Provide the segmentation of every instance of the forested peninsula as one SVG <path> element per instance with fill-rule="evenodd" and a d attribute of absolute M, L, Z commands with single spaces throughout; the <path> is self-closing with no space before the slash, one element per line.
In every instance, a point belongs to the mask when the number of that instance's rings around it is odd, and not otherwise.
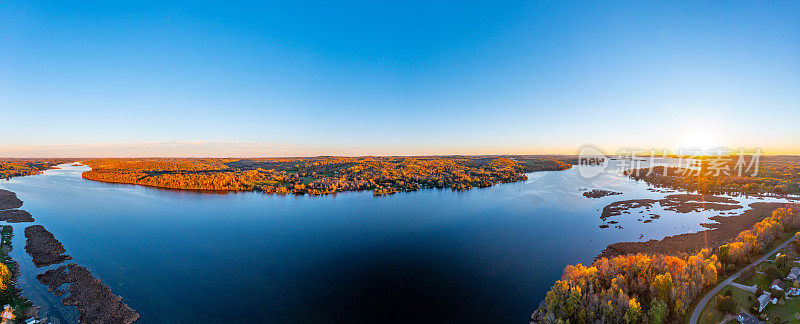
<path fill-rule="evenodd" d="M 427 188 L 450 188 L 456 190 L 464 190 L 476 187 L 488 187 L 496 184 L 526 180 L 525 173 L 536 171 L 555 171 L 570 169 L 575 158 L 550 156 L 419 156 L 415 157 L 327 157 L 234 159 L 198 158 L 92 159 L 82 162 L 93 169 L 83 173 L 83 178 L 103 182 L 133 184 L 173 189 L 219 191 L 255 191 L 278 194 L 305 194 L 318 195 L 349 191 L 370 190 L 376 195 L 390 194 Z"/>

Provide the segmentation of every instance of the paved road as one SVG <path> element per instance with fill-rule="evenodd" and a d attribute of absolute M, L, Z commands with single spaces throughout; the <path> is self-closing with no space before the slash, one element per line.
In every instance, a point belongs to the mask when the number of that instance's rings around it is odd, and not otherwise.
<path fill-rule="evenodd" d="M 752 286 L 748 286 L 734 282 L 731 282 L 729 285 L 736 287 L 740 289 L 748 291 L 754 294 L 757 289 L 757 284 L 755 284 Z"/>
<path fill-rule="evenodd" d="M 743 271 L 747 267 L 744 267 L 733 275 L 715 287 L 707 294 L 700 300 L 698 304 L 694 310 L 690 319 L 690 324 L 696 324 L 703 309 L 710 299 L 726 286 L 733 282 Z M 794 235 L 786 241 L 754 262 L 750 266 L 754 266 L 766 260 L 770 256 L 789 244 L 794 240 Z"/>

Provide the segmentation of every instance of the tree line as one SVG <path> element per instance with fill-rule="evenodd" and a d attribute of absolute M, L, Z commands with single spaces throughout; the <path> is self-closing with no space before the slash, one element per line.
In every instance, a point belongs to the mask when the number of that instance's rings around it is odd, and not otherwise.
<path fill-rule="evenodd" d="M 689 168 L 657 166 L 650 168 L 627 170 L 624 174 L 635 180 L 642 180 L 656 187 L 663 187 L 707 194 L 724 194 L 735 195 L 744 194 L 748 195 L 765 194 L 781 195 L 790 194 L 800 194 L 800 158 L 796 157 L 780 156 L 776 157 L 761 157 L 757 166 L 753 165 L 747 172 L 739 173 L 735 171 L 737 166 L 732 162 L 722 165 L 715 165 L 705 160 L 696 165 L 695 169 Z M 725 170 L 725 172 L 718 172 L 718 170 Z"/>
<path fill-rule="evenodd" d="M 633 254 L 599 258 L 588 267 L 580 264 L 567 266 L 562 276 L 547 293 L 545 299 L 532 316 L 532 323 L 590 323 L 601 322 L 624 323 L 660 323 L 683 318 L 689 311 L 688 307 L 700 297 L 704 289 L 715 285 L 724 268 L 731 268 L 761 254 L 785 232 L 800 230 L 800 208 L 791 206 L 774 210 L 771 215 L 755 224 L 751 229 L 741 232 L 732 242 L 715 249 L 704 249 L 694 254 L 664 255 Z"/>
<path fill-rule="evenodd" d="M 38 174 L 59 164 L 72 162 L 75 160 L 63 159 L 0 159 L 0 179 L 8 179 L 12 177 L 34 175 Z"/>
<path fill-rule="evenodd" d="M 99 159 L 84 161 L 93 169 L 82 174 L 84 178 L 98 181 L 144 185 L 163 188 L 201 190 L 254 190 L 267 193 L 286 194 L 327 194 L 345 191 L 370 190 L 378 195 L 417 190 L 421 188 L 450 188 L 456 190 L 464 190 L 476 187 L 487 187 L 499 183 L 526 180 L 525 172 L 570 169 L 571 164 L 553 157 L 537 156 L 426 156 L 422 157 L 323 157 L 301 158 L 227 159 Z"/>

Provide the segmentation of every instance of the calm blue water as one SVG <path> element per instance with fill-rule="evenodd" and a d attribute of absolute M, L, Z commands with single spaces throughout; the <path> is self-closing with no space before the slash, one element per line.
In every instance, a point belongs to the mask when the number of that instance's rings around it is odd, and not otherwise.
<path fill-rule="evenodd" d="M 301 322 L 318 321 L 525 322 L 566 265 L 591 261 L 608 243 L 641 240 L 700 230 L 699 224 L 717 213 L 677 214 L 658 210 L 663 217 L 649 224 L 619 217 L 624 229 L 600 229 L 600 209 L 612 201 L 637 198 L 660 198 L 665 194 L 649 192 L 644 184 L 610 175 L 589 179 L 580 178 L 576 170 L 532 173 L 528 181 L 460 192 L 432 189 L 375 198 L 370 192 L 340 194 L 335 196 L 274 196 L 255 193 L 208 194 L 93 182 L 79 177 L 86 167 L 64 166 L 37 176 L 17 178 L 0 182 L 0 187 L 16 192 L 34 218 L 62 242 L 75 263 L 85 266 L 142 315 L 140 322 Z M 24 249 L 23 229 L 29 224 L 16 224 L 13 257 L 20 262 L 20 287 L 51 319 L 71 321 L 77 317 L 75 309 L 66 307 L 33 277 L 48 268 L 35 269 Z M 582 198 L 580 188 L 601 188 L 622 191 L 626 194 L 596 199 Z"/>

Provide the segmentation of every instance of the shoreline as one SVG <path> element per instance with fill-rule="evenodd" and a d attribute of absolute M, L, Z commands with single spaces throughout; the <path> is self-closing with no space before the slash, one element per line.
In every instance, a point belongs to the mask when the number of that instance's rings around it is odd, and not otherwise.
<path fill-rule="evenodd" d="M 157 186 L 153 185 L 106 180 L 98 180 L 86 178 L 81 175 L 83 179 L 112 185 L 127 186 L 136 186 L 167 191 L 191 193 L 197 193 L 217 195 L 222 195 L 244 193 L 255 193 L 273 196 L 302 196 L 317 197 L 334 196 L 344 194 L 362 193 L 369 192 L 376 197 L 390 196 L 396 194 L 420 191 L 430 189 L 460 191 L 466 191 L 491 188 L 500 185 L 517 183 L 527 181 L 530 174 L 539 173 L 558 172 L 570 170 L 569 168 L 562 170 L 540 170 L 521 173 L 525 178 L 512 181 L 498 182 L 488 186 L 475 186 L 464 189 L 451 188 L 446 186 L 442 187 L 434 186 L 422 186 L 419 188 L 411 190 L 400 190 L 386 193 L 374 194 L 372 189 L 360 189 L 321 193 L 295 193 L 291 192 L 283 193 L 270 192 L 254 189 L 230 190 L 187 189 L 166 187 Z"/>
<path fill-rule="evenodd" d="M 738 215 L 724 216 L 714 216 L 709 218 L 718 222 L 717 224 L 712 223 L 700 224 L 709 229 L 694 233 L 687 233 L 670 236 L 660 240 L 652 240 L 645 242 L 620 242 L 609 244 L 596 258 L 614 255 L 635 253 L 658 254 L 669 254 L 682 251 L 695 251 L 707 247 L 714 248 L 732 239 L 742 230 L 748 228 L 758 221 L 768 216 L 771 211 L 787 204 L 774 202 L 755 202 L 750 204 L 751 209 Z M 653 201 L 665 209 L 683 213 L 694 212 L 698 209 L 711 209 L 720 211 L 743 208 L 730 198 L 683 193 L 677 193 Z M 77 264 L 65 264 L 60 271 L 65 273 L 53 276 L 60 278 L 70 275 L 63 270 L 72 269 Z M 150 186 L 158 189 L 179 190 L 184 189 L 173 189 Z M 126 183 L 123 185 L 133 185 L 148 186 L 148 185 Z M 239 190 L 230 192 L 245 192 L 254 190 Z M 353 192 L 351 191 L 344 191 L 340 193 Z"/>
<path fill-rule="evenodd" d="M 9 298 L 3 302 L 10 305 L 15 318 L 26 319 L 30 318 L 39 319 L 38 313 L 39 307 L 33 305 L 29 298 L 23 295 L 22 290 L 18 287 L 19 269 L 19 263 L 9 256 L 13 249 L 12 240 L 14 227 L 11 225 L 0 225 L 0 256 L 2 256 L 3 267 L 4 271 L 10 271 L 7 283 L 5 278 L 2 279 L 3 293 L 3 298 Z M 31 222 L 34 220 L 27 211 L 17 209 L 22 207 L 23 203 L 16 195 L 15 193 L 7 190 L 0 189 L 0 220 L 9 223 Z"/>
<path fill-rule="evenodd" d="M 12 241 L 13 233 L 13 227 L 10 225 L 0 225 L 0 234 L 2 238 L 2 244 L 0 244 L 0 248 L 4 257 L 3 264 L 10 270 L 11 274 L 8 290 L 12 290 L 12 300 L 8 302 L 12 307 L 17 318 L 39 318 L 38 313 L 40 307 L 33 304 L 30 299 L 23 295 L 21 290 L 18 285 L 19 270 L 19 266 L 17 261 L 10 257 L 10 253 L 13 249 Z"/>
<path fill-rule="evenodd" d="M 102 180 L 88 178 L 81 175 L 82 179 L 116 185 L 124 185 L 139 186 L 163 190 L 182 192 L 214 194 L 230 194 L 250 192 L 258 193 L 268 195 L 287 196 L 291 195 L 300 196 L 333 196 L 338 194 L 368 192 L 373 192 L 373 196 L 379 197 L 383 196 L 387 196 L 399 193 L 420 191 L 426 189 L 441 189 L 439 190 L 449 189 L 453 191 L 466 191 L 476 189 L 490 188 L 501 184 L 522 182 L 528 180 L 526 174 L 530 173 L 545 172 L 557 172 L 565 170 L 542 170 L 523 173 L 523 178 L 511 181 L 501 181 L 485 186 L 473 186 L 466 188 L 455 188 L 446 186 L 422 185 L 418 188 L 375 193 L 373 189 L 365 189 L 345 190 L 332 192 L 316 193 L 311 193 L 305 192 L 301 193 L 289 192 L 268 192 L 263 190 L 253 189 L 242 189 L 238 190 L 230 189 L 220 190 L 202 189 L 182 188 L 164 187 L 155 185 L 125 182 L 124 181 Z"/>
<path fill-rule="evenodd" d="M 64 306 L 75 306 L 80 314 L 79 323 L 122 323 L 129 324 L 137 321 L 141 317 L 138 313 L 122 301 L 121 297 L 113 293 L 109 287 L 93 276 L 87 268 L 74 263 L 70 263 L 35 275 L 37 280 L 48 287 L 48 290 L 54 293 Z M 54 236 L 41 225 L 26 226 L 24 232 L 26 240 L 25 250 L 32 258 L 33 265 L 37 268 L 60 264 L 72 259 L 62 244 Z M 2 243 L 0 249 L 11 272 L 10 286 L 6 289 L 11 291 L 14 296 L 11 303 L 16 316 L 22 320 L 33 318 L 39 320 L 39 306 L 34 306 L 18 286 L 19 269 L 18 262 L 12 259 L 8 255 L 12 248 L 10 239 L 13 234 L 13 227 L 9 225 L 0 225 L 0 233 L 2 233 Z M 0 188 L 0 220 L 10 223 L 33 222 L 32 216 L 27 212 L 19 209 L 24 203 L 17 198 L 15 193 Z M 66 291 L 58 288 L 65 284 L 70 294 L 64 298 L 60 298 Z"/>
<path fill-rule="evenodd" d="M 2 189 L 0 189 L 0 210 L 4 210 L 15 209 L 20 208 L 24 203 L 18 198 L 14 192 Z"/>
<path fill-rule="evenodd" d="M 741 203 L 729 197 L 688 193 L 675 193 L 660 199 L 633 199 L 611 202 L 603 208 L 600 217 L 605 222 L 611 217 L 629 214 L 628 209 L 643 208 L 649 213 L 652 206 L 659 205 L 665 209 L 681 213 L 697 212 L 707 210 L 720 212 L 720 214 L 707 218 L 715 223 L 699 223 L 707 229 L 692 233 L 686 233 L 668 236 L 659 240 L 653 239 L 642 242 L 618 242 L 609 244 L 594 258 L 589 267 L 594 267 L 598 262 L 602 265 L 609 260 L 628 260 L 640 257 L 655 260 L 659 258 L 675 257 L 682 258 L 695 255 L 695 253 L 716 253 L 720 246 L 736 241 L 740 234 L 749 230 L 765 219 L 772 217 L 775 210 L 798 205 L 792 198 L 785 202 L 752 202 L 747 205 L 751 208 L 737 214 L 729 210 L 742 208 Z M 531 323 L 537 323 L 543 320 L 542 315 L 547 313 L 544 307 L 548 307 L 546 301 L 550 295 L 556 287 L 567 276 L 574 276 L 576 271 L 580 272 L 582 265 L 567 265 L 562 276 L 550 290 L 531 316 Z M 711 256 L 714 263 L 718 261 L 715 254 Z M 658 218 L 657 214 L 648 214 L 654 217 Z M 600 228 L 608 228 L 605 224 Z M 721 267 L 717 264 L 714 269 Z"/>
<path fill-rule="evenodd" d="M 80 313 L 79 322 L 86 323 L 120 323 L 129 324 L 137 321 L 141 317 L 138 313 L 122 301 L 121 297 L 112 293 L 109 287 L 93 276 L 87 268 L 73 263 L 62 265 L 55 269 L 48 270 L 36 276 L 37 280 L 47 286 L 49 291 L 60 297 L 69 291 L 69 296 L 62 299 L 63 304 L 69 306 L 76 306 Z M 66 292 L 58 287 L 65 284 L 69 284 Z"/>
<path fill-rule="evenodd" d="M 235 159 L 173 159 L 163 158 L 141 159 L 96 159 L 84 161 L 83 165 L 92 168 L 80 174 L 83 179 L 109 183 L 141 185 L 157 188 L 207 192 L 230 192 L 251 191 L 267 194 L 326 195 L 354 191 L 371 190 L 375 196 L 389 195 L 400 192 L 416 191 L 425 188 L 449 188 L 453 190 L 465 190 L 527 180 L 527 173 L 538 171 L 561 171 L 571 169 L 573 164 L 547 156 L 470 156 L 432 157 L 420 156 L 416 157 L 335 157 Z"/>
<path fill-rule="evenodd" d="M 778 208 L 785 207 L 790 203 L 772 202 L 755 202 L 748 205 L 752 208 L 738 215 L 724 216 L 717 215 L 709 218 L 718 223 L 704 223 L 700 225 L 709 229 L 693 233 L 687 233 L 668 236 L 660 240 L 650 240 L 642 242 L 620 242 L 609 244 L 595 259 L 620 255 L 641 253 L 650 254 L 665 254 L 697 251 L 706 248 L 716 248 L 731 241 L 741 232 L 750 228 L 757 222 L 771 215 L 772 211 Z"/>

